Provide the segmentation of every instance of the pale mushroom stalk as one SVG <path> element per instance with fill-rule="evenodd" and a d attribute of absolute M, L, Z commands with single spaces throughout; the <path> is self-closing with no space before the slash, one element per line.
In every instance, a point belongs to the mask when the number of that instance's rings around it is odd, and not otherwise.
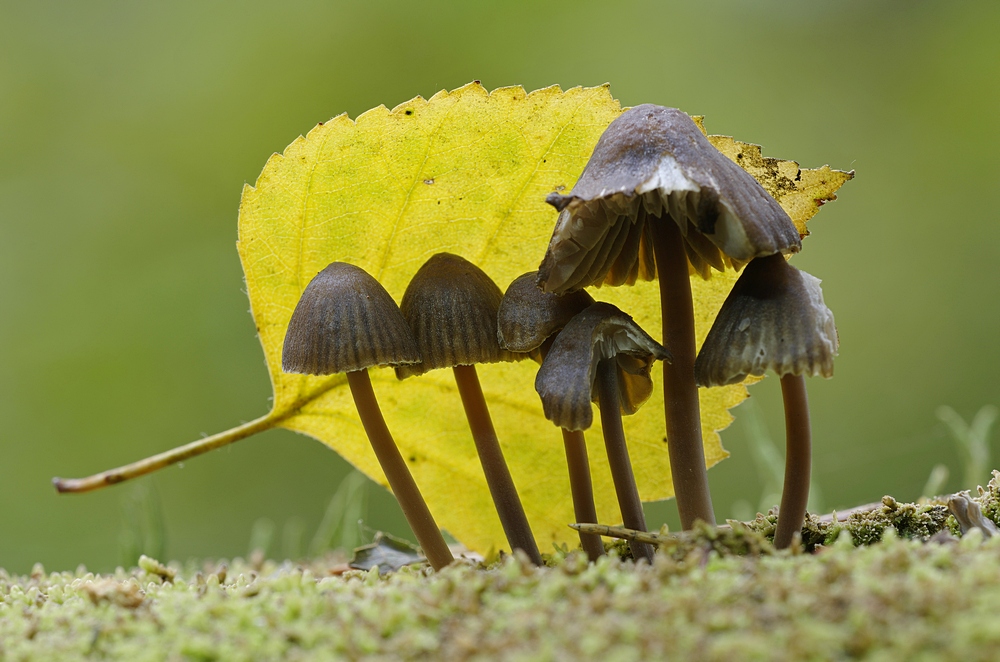
<path fill-rule="evenodd" d="M 541 565 L 541 558 L 522 505 L 500 446 L 485 400 L 475 366 L 469 365 L 453 366 L 455 379 L 489 489 L 497 510 L 506 537 L 513 548 L 523 550 L 535 564 Z"/>
<path fill-rule="evenodd" d="M 416 273 L 404 292 L 401 305 L 402 313 L 413 332 L 422 357 L 422 363 L 397 367 L 396 374 L 399 379 L 420 375 L 430 370 L 451 367 L 456 381 L 490 493 L 494 501 L 502 528 L 512 549 L 521 549 L 536 566 L 543 562 L 495 432 L 474 364 L 518 360 L 511 353 L 501 349 L 497 336 L 497 312 L 503 296 L 498 287 L 479 267 L 459 256 L 447 253 L 439 253 L 432 256 Z"/>
<path fill-rule="evenodd" d="M 673 362 L 663 362 L 663 383 L 665 416 L 671 471 L 677 506 L 683 529 L 691 529 L 695 521 L 700 520 L 714 526 L 716 522 L 706 473 L 698 391 L 694 376 L 696 352 L 692 294 L 684 241 L 677 224 L 670 222 L 650 223 L 661 304 L 663 345 L 670 348 Z"/>
<path fill-rule="evenodd" d="M 598 394 L 603 434 L 610 468 L 623 520 L 624 527 L 646 532 L 646 523 L 625 439 L 619 402 L 618 383 L 615 359 L 603 359 L 598 363 L 596 386 Z M 655 551 L 651 545 L 630 540 L 629 545 L 635 560 L 644 559 L 652 563 Z"/>
<path fill-rule="evenodd" d="M 786 437 L 786 451 L 784 481 L 777 523 L 773 541 L 776 548 L 783 549 L 791 545 L 795 534 L 801 530 L 805 517 L 809 493 L 811 469 L 811 430 L 807 394 L 804 376 L 788 373 L 780 378 L 785 415 Z"/>
<path fill-rule="evenodd" d="M 528 272 L 512 281 L 504 295 L 498 311 L 498 340 L 501 347 L 521 356 L 530 357 L 542 362 L 550 349 L 556 335 L 574 316 L 594 303 L 593 298 L 584 291 L 561 296 L 542 292 L 535 284 L 536 272 Z M 586 442 L 583 431 L 561 428 L 576 522 L 594 524 L 598 522 Z M 600 536 L 580 531 L 579 535 L 582 547 L 592 562 L 606 553 Z"/>

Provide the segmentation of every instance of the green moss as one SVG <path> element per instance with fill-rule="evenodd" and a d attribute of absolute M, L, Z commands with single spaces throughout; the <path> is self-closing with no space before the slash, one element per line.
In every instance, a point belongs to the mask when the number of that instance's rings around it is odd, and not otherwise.
<path fill-rule="evenodd" d="M 179 566 L 146 559 L 139 568 L 100 576 L 82 570 L 50 574 L 38 565 L 30 575 L 13 577 L 0 570 L 0 660 L 77 660 L 94 658 L 144 660 L 357 659 L 660 659 L 751 660 L 796 659 L 839 660 L 844 658 L 990 660 L 1000 643 L 1000 536 L 986 539 L 978 528 L 961 539 L 940 535 L 946 519 L 933 504 L 901 504 L 887 498 L 879 508 L 835 525 L 812 518 L 803 535 L 815 553 L 775 552 L 767 542 L 769 517 L 718 531 L 705 528 L 675 537 L 663 545 L 653 565 L 630 563 L 614 553 L 592 565 L 579 553 L 559 552 L 542 569 L 510 556 L 488 568 L 469 562 L 436 573 L 419 565 L 389 575 L 349 570 L 332 558 L 297 564 L 265 561 Z M 976 500 L 995 521 L 999 509 L 997 477 Z"/>
<path fill-rule="evenodd" d="M 867 510 L 852 513 L 844 520 L 822 519 L 812 514 L 808 515 L 801 533 L 802 543 L 808 552 L 814 551 L 817 546 L 832 544 L 846 530 L 855 545 L 867 545 L 879 542 L 887 529 L 892 528 L 897 536 L 908 539 L 913 538 L 920 539 L 927 538 L 947 529 L 950 516 L 947 506 L 939 503 L 916 504 L 899 502 L 890 496 L 884 496 L 880 505 Z M 760 515 L 754 520 L 746 524 L 750 529 L 772 539 L 777 519 L 776 510 L 765 515 Z"/>

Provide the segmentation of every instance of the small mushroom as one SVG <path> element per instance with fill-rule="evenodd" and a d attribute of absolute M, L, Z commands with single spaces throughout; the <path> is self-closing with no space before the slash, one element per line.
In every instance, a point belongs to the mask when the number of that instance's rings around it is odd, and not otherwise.
<path fill-rule="evenodd" d="M 778 549 L 790 546 L 794 535 L 803 526 L 809 489 L 811 465 L 811 434 L 805 376 L 833 377 L 833 361 L 839 342 L 832 312 L 825 305 L 818 279 L 789 265 L 780 254 L 753 260 L 746 267 L 722 306 L 707 337 L 695 364 L 696 379 L 701 386 L 716 386 L 740 382 L 750 375 L 762 376 L 769 368 L 780 376 L 786 422 L 786 458 L 784 484 L 774 542 Z"/>
<path fill-rule="evenodd" d="M 542 362 L 555 336 L 575 315 L 595 302 L 585 290 L 561 296 L 543 292 L 536 285 L 536 272 L 530 272 L 515 279 L 508 287 L 501 302 L 498 313 L 497 335 L 500 346 L 520 356 Z M 561 428 L 566 456 L 576 521 L 580 523 L 598 523 L 584 431 Z M 581 545 L 592 562 L 605 552 L 600 536 L 580 532 Z"/>
<path fill-rule="evenodd" d="M 535 564 L 541 565 L 541 557 L 500 446 L 485 400 L 474 364 L 516 360 L 516 356 L 499 348 L 496 321 L 502 294 L 498 286 L 478 267 L 461 257 L 446 252 L 431 257 L 417 272 L 407 287 L 401 303 L 402 314 L 413 331 L 423 363 L 397 366 L 396 374 L 399 379 L 422 374 L 433 369 L 452 368 L 483 470 L 503 528 L 512 549 L 522 549 Z"/>
<path fill-rule="evenodd" d="M 567 430 L 585 430 L 593 424 L 592 401 L 600 406 L 602 425 L 609 463 L 624 524 L 627 528 L 646 531 L 646 524 L 625 440 L 621 416 L 633 414 L 651 395 L 653 386 L 650 371 L 655 360 L 670 360 L 670 353 L 650 337 L 626 314 L 611 304 L 598 302 L 576 315 L 556 337 L 536 377 L 536 390 L 541 397 L 546 418 Z M 653 561 L 653 549 L 646 543 L 630 542 L 633 556 Z"/>
<path fill-rule="evenodd" d="M 697 519 L 715 523 L 706 473 L 697 389 L 692 371 L 696 353 L 689 269 L 707 278 L 712 268 L 738 267 L 755 257 L 799 251 L 800 236 L 787 214 L 750 175 L 719 152 L 686 114 L 676 109 L 646 104 L 627 110 L 605 130 L 579 180 L 567 195 L 551 194 L 546 200 L 561 212 L 547 252 L 539 268 L 539 283 L 546 291 L 562 293 L 593 285 L 619 285 L 655 277 L 659 280 L 664 345 L 670 348 L 675 360 L 664 366 L 664 402 L 669 455 L 679 514 L 684 528 L 689 530 Z"/>
<path fill-rule="evenodd" d="M 382 286 L 364 270 L 346 263 L 334 262 L 316 275 L 304 290 L 290 320 L 283 347 L 282 367 L 285 372 L 319 375 L 345 372 L 361 420 L 381 467 L 421 547 L 434 569 L 440 569 L 452 563 L 454 559 L 395 443 L 386 425 L 374 393 L 367 369 L 374 366 L 392 366 L 420 362 L 420 355 L 411 331 L 395 303 Z"/>

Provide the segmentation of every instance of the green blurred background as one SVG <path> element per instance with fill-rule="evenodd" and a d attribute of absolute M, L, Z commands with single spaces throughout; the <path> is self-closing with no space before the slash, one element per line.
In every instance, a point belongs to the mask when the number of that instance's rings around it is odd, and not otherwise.
<path fill-rule="evenodd" d="M 254 182 L 269 155 L 329 117 L 401 102 L 480 79 L 486 87 L 610 84 L 623 105 L 654 102 L 705 115 L 709 130 L 764 145 L 768 155 L 858 172 L 811 225 L 813 233 L 793 263 L 823 279 L 827 302 L 835 312 L 843 344 L 835 380 L 810 382 L 815 432 L 815 476 L 826 508 L 858 505 L 886 494 L 915 499 L 937 462 L 952 468 L 948 489 L 964 488 L 956 446 L 934 410 L 949 404 L 968 420 L 985 403 L 999 404 L 1000 228 L 995 196 L 1000 184 L 1000 4 L 993 2 L 860 1 L 542 2 L 135 2 L 0 2 L 0 567 L 24 573 L 38 560 L 50 568 L 110 569 L 143 547 L 121 537 L 130 526 L 151 520 L 147 547 L 174 559 L 245 555 L 255 523 L 264 518 L 276 524 L 272 556 L 301 553 L 296 537 L 313 533 L 350 467 L 318 442 L 283 431 L 269 432 L 147 478 L 88 495 L 57 496 L 48 482 L 53 475 L 79 476 L 116 466 L 259 416 L 269 408 L 270 386 L 248 309 L 235 243 L 241 186 Z M 747 406 L 779 444 L 784 439 L 777 382 L 765 380 L 722 439 L 734 456 L 709 472 L 719 517 L 753 514 L 767 482 L 752 453 Z M 389 495 L 370 485 L 365 526 L 405 534 L 405 525 Z M 677 521 L 669 502 L 649 506 L 651 524 Z"/>

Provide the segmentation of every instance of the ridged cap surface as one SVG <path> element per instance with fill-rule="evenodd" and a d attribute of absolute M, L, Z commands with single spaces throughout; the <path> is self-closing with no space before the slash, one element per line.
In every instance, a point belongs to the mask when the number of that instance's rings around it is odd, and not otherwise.
<path fill-rule="evenodd" d="M 546 418 L 560 427 L 570 430 L 585 430 L 593 424 L 592 402 L 597 402 L 597 395 L 594 388 L 598 363 L 604 359 L 616 359 L 620 405 L 623 414 L 631 415 L 651 396 L 653 385 L 650 372 L 654 360 L 670 360 L 670 353 L 641 329 L 632 318 L 610 303 L 597 302 L 574 317 L 557 336 L 536 376 L 535 387 L 541 398 Z"/>
<path fill-rule="evenodd" d="M 537 272 L 530 272 L 518 277 L 508 286 L 500 305 L 498 315 L 498 339 L 500 346 L 513 352 L 526 353 L 539 349 L 548 338 L 561 329 L 576 315 L 595 302 L 593 297 L 584 290 L 561 295 L 543 292 L 536 284 Z"/>
<path fill-rule="evenodd" d="M 734 261 L 739 264 L 767 254 L 797 252 L 801 246 L 799 234 L 788 215 L 752 176 L 727 158 L 712 145 L 690 117 L 679 110 L 644 103 L 625 112 L 605 130 L 578 182 L 567 195 L 551 194 L 546 200 L 561 211 L 547 253 L 539 269 L 539 283 L 550 292 L 572 291 L 589 285 L 634 283 L 637 278 L 652 279 L 655 274 L 648 223 L 674 221 L 686 239 L 686 250 L 693 270 L 708 278 L 710 267 L 721 271 Z"/>
<path fill-rule="evenodd" d="M 746 267 L 721 308 L 695 362 L 696 381 L 702 386 L 717 386 L 740 382 L 749 375 L 762 376 L 769 368 L 780 376 L 786 374 L 831 377 L 839 343 L 833 315 L 824 303 L 819 279 L 793 267 L 780 255 L 752 260 Z"/>
<path fill-rule="evenodd" d="M 317 274 L 304 290 L 289 322 L 282 351 L 282 369 L 286 372 L 320 375 L 361 370 L 369 367 L 415 363 L 421 361 L 415 340 L 398 307 L 383 287 L 363 269 L 346 263 L 334 262 Z"/>
<path fill-rule="evenodd" d="M 503 294 L 487 274 L 466 259 L 450 253 L 440 253 L 431 257 L 416 273 L 404 293 L 400 308 L 415 337 L 423 362 L 418 365 L 398 367 L 396 376 L 401 379 L 439 368 L 505 361 L 515 361 L 519 358 L 500 348 L 497 337 L 497 314 Z"/>

